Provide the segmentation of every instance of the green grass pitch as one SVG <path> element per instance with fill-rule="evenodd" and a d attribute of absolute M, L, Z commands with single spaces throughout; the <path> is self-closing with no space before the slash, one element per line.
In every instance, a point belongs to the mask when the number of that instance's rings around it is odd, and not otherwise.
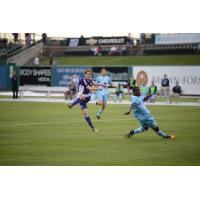
<path fill-rule="evenodd" d="M 64 104 L 57 103 L 0 102 L 0 165 L 55 165 L 85 165 L 107 165 L 111 166 L 116 165 L 157 165 L 161 166 L 166 165 L 200 165 L 200 107 L 161 106 L 150 106 L 148 107 L 157 120 L 161 129 L 167 133 L 176 135 L 177 139 L 173 141 L 166 140 L 159 137 L 151 130 L 145 133 L 136 135 L 132 140 L 124 140 L 122 137 L 130 128 L 137 128 L 140 124 L 131 116 L 122 116 L 127 109 L 127 105 L 109 105 L 103 116 L 99 121 L 95 119 L 95 113 L 98 108 L 93 104 L 89 104 L 89 111 L 96 127 L 100 131 L 96 134 L 92 133 L 85 122 L 81 114 L 78 106 L 69 111 Z"/>
<path fill-rule="evenodd" d="M 92 56 L 65 56 L 55 57 L 56 63 L 59 65 L 111 65 L 161 65 L 199 65 L 200 63 L 200 55 L 168 55 L 166 56 L 98 56 L 100 57 Z M 42 57 L 40 61 L 41 64 L 47 65 L 48 63 L 48 58 L 46 57 Z"/>

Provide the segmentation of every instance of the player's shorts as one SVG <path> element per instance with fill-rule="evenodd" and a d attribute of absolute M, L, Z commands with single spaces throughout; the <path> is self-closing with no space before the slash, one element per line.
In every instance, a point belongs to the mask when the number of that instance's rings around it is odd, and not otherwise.
<path fill-rule="evenodd" d="M 81 100 L 79 104 L 81 109 L 86 109 L 87 107 L 87 103 L 90 101 L 91 97 L 87 97 L 83 100 Z"/>
<path fill-rule="evenodd" d="M 97 94 L 97 99 L 98 101 L 102 101 L 106 103 L 107 103 L 108 99 L 108 93 L 106 93 L 102 91 L 98 91 Z"/>
<path fill-rule="evenodd" d="M 147 117 L 141 118 L 138 119 L 142 127 L 148 128 L 151 127 L 149 128 L 154 128 L 158 126 L 156 121 L 154 117 L 152 115 L 151 117 Z"/>

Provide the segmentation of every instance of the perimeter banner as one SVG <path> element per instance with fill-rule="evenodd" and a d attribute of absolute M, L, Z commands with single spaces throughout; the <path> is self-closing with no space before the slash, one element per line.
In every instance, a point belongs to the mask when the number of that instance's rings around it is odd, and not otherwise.
<path fill-rule="evenodd" d="M 26 85 L 40 85 L 51 86 L 51 67 L 41 66 L 21 66 L 20 69 L 19 73 L 20 75 L 20 84 L 21 86 Z"/>
<path fill-rule="evenodd" d="M 181 86 L 183 94 L 190 95 L 200 95 L 200 66 L 134 66 L 133 69 L 133 75 L 139 85 L 141 84 L 141 83 L 150 85 L 152 80 L 154 81 L 156 85 L 160 88 L 161 84 L 161 79 L 163 78 L 164 74 L 166 74 L 170 82 L 170 88 L 172 89 L 175 85 L 176 81 L 178 81 L 180 86 Z"/>
<path fill-rule="evenodd" d="M 8 89 L 7 73 L 7 67 L 5 66 L 0 66 L 0 90 L 3 90 Z"/>

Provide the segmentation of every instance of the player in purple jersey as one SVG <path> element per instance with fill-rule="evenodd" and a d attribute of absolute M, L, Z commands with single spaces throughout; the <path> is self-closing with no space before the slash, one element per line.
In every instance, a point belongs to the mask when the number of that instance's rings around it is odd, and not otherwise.
<path fill-rule="evenodd" d="M 79 80 L 78 89 L 78 94 L 76 100 L 71 104 L 67 104 L 68 108 L 71 108 L 76 105 L 79 104 L 84 116 L 86 121 L 92 130 L 92 131 L 97 132 L 97 130 L 95 129 L 88 112 L 87 105 L 87 104 L 90 100 L 92 91 L 96 91 L 98 88 L 94 82 L 93 83 L 92 77 L 93 73 L 92 70 L 88 69 L 84 71 L 84 78 L 82 78 Z"/>

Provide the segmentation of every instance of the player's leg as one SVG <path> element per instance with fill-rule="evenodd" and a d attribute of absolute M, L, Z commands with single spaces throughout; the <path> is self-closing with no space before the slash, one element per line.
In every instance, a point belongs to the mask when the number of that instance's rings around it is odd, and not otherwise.
<path fill-rule="evenodd" d="M 98 91 L 96 94 L 97 99 L 96 104 L 96 105 L 101 106 L 103 103 L 103 95 L 102 91 Z"/>
<path fill-rule="evenodd" d="M 95 129 L 90 117 L 88 111 L 86 104 L 85 105 L 83 104 L 81 105 L 82 111 L 86 121 L 92 130 L 92 131 L 97 132 L 97 130 Z"/>
<path fill-rule="evenodd" d="M 100 119 L 100 115 L 102 114 L 106 107 L 107 102 L 107 98 L 106 95 L 105 95 L 101 93 L 99 94 L 99 98 L 97 104 L 97 105 L 101 106 L 97 113 L 96 114 L 97 119 Z"/>
<path fill-rule="evenodd" d="M 130 138 L 134 135 L 141 133 L 142 133 L 148 130 L 148 126 L 144 124 L 142 126 L 136 129 L 132 130 L 130 130 L 128 134 L 125 135 L 125 138 L 129 139 Z"/>
<path fill-rule="evenodd" d="M 100 119 L 100 115 L 104 112 L 105 108 L 106 108 L 107 102 L 103 100 L 102 104 L 96 115 L 98 119 Z"/>
<path fill-rule="evenodd" d="M 157 135 L 166 139 L 175 139 L 175 136 L 173 135 L 169 135 L 159 129 L 158 125 L 157 127 L 153 128 L 152 128 L 156 133 Z"/>
<path fill-rule="evenodd" d="M 106 103 L 107 102 L 103 101 L 101 106 L 98 112 L 97 113 L 98 117 L 99 116 L 102 114 L 106 107 Z"/>
<path fill-rule="evenodd" d="M 114 96 L 114 102 L 117 102 L 117 99 L 118 95 L 116 93 Z"/>
<path fill-rule="evenodd" d="M 79 98 L 75 99 L 71 104 L 67 104 L 68 108 L 72 108 L 74 106 L 78 104 L 80 104 L 81 101 L 83 101 Z"/>
<path fill-rule="evenodd" d="M 157 135 L 166 139 L 175 139 L 175 136 L 173 135 L 169 135 L 164 132 L 161 130 L 159 128 L 155 119 L 152 117 L 153 118 L 149 119 L 147 123 L 148 123 L 149 127 L 150 127 L 155 131 Z"/>
<path fill-rule="evenodd" d="M 121 92 L 119 95 L 119 102 L 121 103 L 123 98 L 123 94 Z"/>

